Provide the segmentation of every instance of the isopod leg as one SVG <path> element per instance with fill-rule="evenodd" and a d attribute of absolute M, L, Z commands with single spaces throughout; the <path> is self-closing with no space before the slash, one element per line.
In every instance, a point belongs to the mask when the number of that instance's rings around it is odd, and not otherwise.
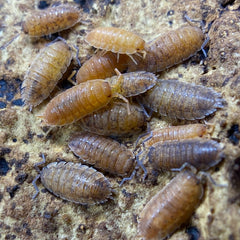
<path fill-rule="evenodd" d="M 127 103 L 127 110 L 129 116 L 130 114 L 130 110 L 129 103 L 128 99 L 123 96 L 122 95 L 118 93 L 114 93 L 113 96 L 114 97 L 122 99 L 123 101 Z"/>
<path fill-rule="evenodd" d="M 0 50 L 2 50 L 9 46 L 13 41 L 19 37 L 21 33 L 19 33 L 16 35 L 9 41 L 0 47 Z"/>
<path fill-rule="evenodd" d="M 73 76 L 76 74 L 76 70 L 74 70 L 71 74 L 67 79 L 67 80 L 75 86 L 78 84 L 72 80 Z"/>
<path fill-rule="evenodd" d="M 214 185 L 218 187 L 226 187 L 224 188 L 228 187 L 228 184 L 219 184 L 215 182 L 215 181 L 209 173 L 202 171 L 200 171 L 199 174 L 208 178 L 210 182 Z"/>
<path fill-rule="evenodd" d="M 143 152 L 140 152 L 136 157 L 137 165 L 141 167 L 144 173 L 143 180 L 144 181 L 146 179 L 147 175 L 147 171 L 142 162 L 142 161 L 139 160 L 139 155 Z"/>
<path fill-rule="evenodd" d="M 147 132 L 142 134 L 143 135 L 138 136 L 138 137 L 135 144 L 135 148 L 138 146 L 140 139 L 150 134 L 150 136 L 143 140 L 141 144 L 142 144 L 144 148 L 145 146 L 145 144 L 144 143 L 152 138 L 152 130 L 151 132 L 150 128 L 148 123 Z"/>
<path fill-rule="evenodd" d="M 127 54 L 136 65 L 138 65 L 138 64 L 135 59 L 134 59 L 132 55 L 128 54 Z"/>
<path fill-rule="evenodd" d="M 76 50 L 77 50 L 76 53 L 76 59 L 79 66 L 80 67 L 81 67 L 81 63 L 79 57 L 78 58 L 79 54 L 79 48 L 77 46 L 73 45 Z"/>
<path fill-rule="evenodd" d="M 58 41 L 58 40 L 62 41 L 67 45 L 69 46 L 66 40 L 63 38 L 59 36 L 57 38 L 50 42 L 51 43 L 46 44 L 46 46 L 48 46 Z"/>
<path fill-rule="evenodd" d="M 136 172 L 136 170 L 134 170 L 130 176 L 131 177 L 123 178 L 119 186 L 122 186 L 125 181 L 128 181 L 132 180 Z"/>
<path fill-rule="evenodd" d="M 36 170 L 36 171 L 40 173 L 41 172 L 39 168 L 37 167 L 43 164 L 45 164 L 46 160 L 44 155 L 42 152 L 42 155 L 43 161 L 40 162 L 35 164 L 34 166 Z"/>
<path fill-rule="evenodd" d="M 207 57 L 207 54 L 205 50 L 204 49 L 205 45 L 206 46 L 210 39 L 210 38 L 207 34 L 207 37 L 204 41 L 201 47 L 201 49 L 203 53 L 205 58 Z"/>
<path fill-rule="evenodd" d="M 36 176 L 36 177 L 32 182 L 33 185 L 36 191 L 37 192 L 33 195 L 32 199 L 35 199 L 39 192 L 39 190 L 36 184 L 36 181 L 40 178 L 40 174 Z"/>
<path fill-rule="evenodd" d="M 172 168 L 169 170 L 174 171 L 179 171 L 180 172 L 186 168 L 190 169 L 193 173 L 196 173 L 197 171 L 197 169 L 192 165 L 187 162 L 186 162 L 179 168 Z"/>

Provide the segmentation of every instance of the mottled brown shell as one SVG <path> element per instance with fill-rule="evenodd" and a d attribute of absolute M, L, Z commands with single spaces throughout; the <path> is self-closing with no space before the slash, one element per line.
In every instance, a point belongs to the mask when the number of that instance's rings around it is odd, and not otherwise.
<path fill-rule="evenodd" d="M 172 126 L 164 128 L 157 128 L 152 130 L 151 133 L 146 136 L 145 139 L 149 138 L 148 140 L 144 141 L 144 145 L 148 148 L 152 146 L 154 143 L 168 141 L 180 141 L 183 139 L 189 139 L 199 137 L 201 137 L 207 134 L 207 126 L 204 124 L 186 124 L 188 125 Z"/>
<path fill-rule="evenodd" d="M 94 168 L 101 169 L 104 171 L 114 174 L 122 176 L 126 175 L 130 175 L 133 170 L 135 166 L 135 157 L 131 150 L 130 150 L 125 146 L 112 139 L 90 133 L 78 133 L 71 137 L 69 141 L 69 147 L 74 153 L 76 155 L 86 163 L 94 166 Z"/>
<path fill-rule="evenodd" d="M 206 170 L 216 165 L 223 159 L 224 155 L 222 148 L 219 143 L 215 141 L 206 139 L 198 138 L 193 139 L 188 139 L 177 141 L 170 141 L 158 142 L 152 145 L 149 156 L 149 160 L 153 165 L 155 169 L 170 170 L 174 168 L 180 168 L 185 163 L 187 163 L 199 170 Z"/>
<path fill-rule="evenodd" d="M 200 28 L 191 26 L 183 27 L 176 30 L 170 31 L 165 34 L 161 35 L 149 43 L 145 45 L 146 57 L 144 58 L 139 57 L 135 57 L 138 63 L 137 65 L 130 61 L 129 62 L 129 72 L 143 70 L 156 73 L 167 69 L 189 58 L 201 49 L 205 39 L 205 35 Z"/>
<path fill-rule="evenodd" d="M 48 103 L 42 116 L 40 116 L 44 121 L 45 124 L 50 125 L 63 125 L 72 123 L 97 110 L 103 107 L 109 103 L 112 98 L 112 93 L 111 88 L 108 82 L 103 80 L 94 80 L 85 82 L 73 87 L 58 95 L 54 98 Z"/>
<path fill-rule="evenodd" d="M 44 186 L 51 192 L 55 195 L 63 199 L 77 203 L 82 204 L 90 204 L 102 203 L 112 196 L 112 188 L 110 183 L 106 177 L 101 173 L 92 168 L 80 164 L 75 164 L 71 162 L 53 162 L 44 167 L 41 173 L 41 181 Z"/>
<path fill-rule="evenodd" d="M 158 80 L 156 85 L 142 96 L 142 100 L 145 106 L 156 112 L 160 115 L 165 116 L 171 119 L 194 120 L 198 119 L 202 119 L 209 115 L 213 113 L 219 108 L 223 108 L 225 102 L 222 98 L 220 93 L 215 92 L 214 90 L 210 88 L 192 84 L 181 82 L 174 80 Z"/>
<path fill-rule="evenodd" d="M 138 226 L 138 234 L 145 239 L 151 240 L 149 239 L 161 240 L 172 234 L 176 230 L 191 217 L 199 203 L 202 197 L 203 193 L 203 188 L 200 182 L 192 172 L 186 171 L 179 173 L 176 177 L 154 196 L 152 198 L 146 205 L 140 214 L 140 218 Z"/>
<path fill-rule="evenodd" d="M 126 136 L 137 133 L 141 131 L 145 128 L 146 124 L 146 117 L 142 108 L 138 104 L 129 103 L 130 113 L 132 114 L 128 114 L 127 109 L 127 104 L 124 102 L 115 101 L 111 101 L 107 106 L 85 117 L 80 120 L 82 128 L 86 131 L 92 132 L 100 135 L 111 136 Z"/>
<path fill-rule="evenodd" d="M 52 91 L 63 74 L 67 69 L 70 64 L 72 58 L 72 54 L 71 50 L 67 44 L 62 41 L 58 41 L 47 46 L 45 48 L 41 49 L 39 53 L 33 61 L 31 65 L 24 78 L 22 85 L 21 94 L 24 104 L 30 106 L 30 108 L 39 104 L 45 99 L 47 98 Z"/>
<path fill-rule="evenodd" d="M 155 86 L 157 79 L 157 77 L 152 73 L 141 71 L 137 72 L 129 73 L 122 74 L 118 76 L 114 76 L 110 78 L 104 79 L 108 81 L 109 81 L 110 84 L 112 88 L 113 93 L 118 93 L 124 96 L 125 97 L 129 97 L 136 96 L 145 92 Z"/>
<path fill-rule="evenodd" d="M 127 31 L 123 29 L 112 27 L 98 27 L 91 31 L 86 37 L 86 39 L 87 43 L 95 47 L 95 48 L 122 54 L 132 54 L 143 51 L 145 43 L 145 41 L 137 35 L 131 32 Z"/>
<path fill-rule="evenodd" d="M 84 82 L 88 80 L 99 79 L 103 79 L 111 77 L 115 75 L 116 75 L 115 68 L 116 68 L 121 72 L 127 69 L 127 59 L 129 58 L 127 55 L 121 54 L 118 59 L 116 53 L 108 52 L 103 55 L 102 53 L 98 53 L 98 54 L 92 56 L 89 60 L 85 62 L 79 70 L 76 76 L 77 85 L 78 83 Z"/>
<path fill-rule="evenodd" d="M 80 17 L 80 13 L 79 9 L 72 5 L 68 4 L 63 4 L 55 7 L 51 7 L 43 10 L 39 10 L 33 11 L 28 15 L 22 25 L 22 28 L 24 32 L 30 36 L 35 37 L 40 37 L 46 35 L 52 34 L 69 28 L 73 26 L 78 22 Z"/>

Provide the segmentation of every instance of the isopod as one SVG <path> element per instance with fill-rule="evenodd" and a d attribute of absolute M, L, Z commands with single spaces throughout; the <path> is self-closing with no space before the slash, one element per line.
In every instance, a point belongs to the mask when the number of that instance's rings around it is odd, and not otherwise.
<path fill-rule="evenodd" d="M 131 54 L 139 53 L 143 53 L 145 56 L 145 52 L 144 48 L 145 46 L 145 42 L 142 38 L 135 34 L 131 32 L 127 31 L 123 29 L 112 27 L 99 27 L 94 29 L 89 33 L 87 34 L 86 39 L 85 37 L 87 43 L 94 47 L 98 49 L 102 49 L 106 51 L 109 51 L 120 54 L 127 54 L 134 62 L 136 61 L 132 58 Z"/>
<path fill-rule="evenodd" d="M 67 90 L 53 98 L 47 105 L 43 114 L 40 118 L 43 118 L 45 124 L 50 125 L 63 125 L 72 123 L 97 110 L 103 107 L 109 103 L 113 96 L 112 92 L 111 87 L 107 81 L 101 80 L 94 80 L 90 81 L 84 82 Z"/>
<path fill-rule="evenodd" d="M 72 59 L 72 53 L 70 48 L 67 44 L 62 41 L 57 41 L 57 42 L 50 44 L 42 49 L 41 49 L 39 53 L 33 61 L 31 65 L 24 78 L 21 91 L 21 95 L 23 100 L 25 104 L 31 108 L 39 104 L 48 97 L 67 68 L 69 66 Z"/>
<path fill-rule="evenodd" d="M 170 141 L 158 142 L 152 145 L 150 149 L 149 156 L 149 160 L 153 165 L 155 169 L 170 170 L 175 169 L 179 169 L 186 164 L 194 167 L 198 170 L 202 170 L 204 171 L 216 165 L 223 159 L 224 155 L 223 150 L 220 144 L 215 141 L 206 139 L 198 138 L 188 139 L 177 141 Z"/>
<path fill-rule="evenodd" d="M 104 171 L 121 176 L 125 176 L 130 175 L 134 169 L 135 165 L 135 157 L 132 151 L 128 149 L 125 145 L 123 145 L 112 139 L 97 135 L 96 134 L 83 132 L 84 133 L 78 133 L 71 137 L 68 144 L 70 148 L 74 153 L 76 155 L 85 163 L 92 165 L 97 169 L 101 169 Z"/>
<path fill-rule="evenodd" d="M 205 46 L 205 36 L 200 28 L 191 26 L 183 27 L 176 30 L 170 31 L 157 37 L 157 38 L 150 42 L 145 44 L 146 58 L 136 57 L 138 64 L 133 64 L 129 60 L 129 72 L 142 70 L 156 73 L 167 69 L 189 58 Z"/>
<path fill-rule="evenodd" d="M 139 95 L 154 87 L 157 81 L 157 76 L 156 78 L 155 74 L 143 71 L 129 73 L 121 74 L 117 69 L 116 71 L 118 76 L 114 76 L 110 78 L 104 79 L 109 82 L 113 91 L 118 93 L 125 97 L 130 97 Z"/>
<path fill-rule="evenodd" d="M 158 142 L 171 141 L 180 141 L 183 139 L 190 139 L 198 137 L 201 137 L 207 134 L 207 126 L 204 124 L 186 124 L 188 125 L 172 126 L 164 128 L 157 128 L 152 130 L 145 138 L 143 142 L 145 147 L 149 148 L 154 144 Z"/>
<path fill-rule="evenodd" d="M 93 204 L 106 202 L 108 198 L 111 198 L 112 192 L 113 190 L 110 183 L 106 177 L 101 173 L 90 167 L 78 163 L 66 162 L 62 161 L 60 162 L 55 162 L 51 163 L 44 167 L 40 173 L 40 176 L 37 176 L 33 182 L 37 192 L 34 196 L 35 197 L 38 192 L 38 188 L 37 188 L 35 183 L 38 178 L 41 177 L 41 181 L 45 188 L 46 188 L 55 195 L 63 199 L 84 205 L 87 204 Z"/>
<path fill-rule="evenodd" d="M 76 76 L 77 85 L 78 84 L 85 81 L 95 79 L 103 79 L 108 78 L 115 75 L 116 74 L 115 69 L 116 68 L 121 72 L 127 69 L 127 60 L 128 56 L 123 54 L 119 56 L 118 62 L 117 59 L 117 53 L 108 52 L 103 55 L 101 53 L 97 53 L 97 54 L 92 56 L 89 60 L 85 62 L 79 70 Z"/>
<path fill-rule="evenodd" d="M 194 120 L 198 119 L 202 119 L 209 115 L 213 113 L 219 108 L 223 108 L 225 103 L 220 93 L 215 92 L 214 90 L 210 88 L 192 84 L 188 83 L 181 82 L 174 80 L 158 80 L 156 85 L 151 89 L 145 93 L 142 97 L 143 104 L 147 107 L 156 112 L 160 115 L 165 116 L 171 119 Z"/>
<path fill-rule="evenodd" d="M 23 32 L 28 35 L 32 37 L 39 37 L 52 34 L 69 28 L 73 26 L 80 21 L 80 14 L 81 14 L 78 8 L 72 5 L 68 4 L 63 4 L 58 6 L 48 8 L 43 10 L 36 10 L 31 12 L 26 18 L 22 25 Z"/>
<path fill-rule="evenodd" d="M 192 172 L 186 171 L 181 172 L 173 179 L 148 202 L 140 214 L 140 219 L 138 225 L 138 235 L 146 239 L 163 239 L 173 233 L 184 223 L 190 218 L 199 204 L 201 199 L 203 195 L 203 187 L 201 183 L 195 175 Z"/>
<path fill-rule="evenodd" d="M 126 136 L 138 133 L 144 129 L 146 125 L 146 116 L 142 108 L 138 104 L 129 103 L 129 109 L 131 114 L 128 114 L 127 109 L 127 105 L 125 102 L 115 101 L 111 101 L 107 106 L 101 109 L 86 116 L 79 121 L 83 130 L 91 132 L 101 135 L 110 136 Z"/>

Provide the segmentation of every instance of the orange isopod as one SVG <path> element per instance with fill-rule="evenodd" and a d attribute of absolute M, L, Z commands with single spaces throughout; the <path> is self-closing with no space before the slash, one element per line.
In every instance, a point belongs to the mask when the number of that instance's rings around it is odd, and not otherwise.
<path fill-rule="evenodd" d="M 72 53 L 70 48 L 67 44 L 62 41 L 57 41 L 59 42 L 52 43 L 42 49 L 33 61 L 31 65 L 24 78 L 21 90 L 21 95 L 25 105 L 29 106 L 31 110 L 31 108 L 41 103 L 43 100 L 47 98 L 54 88 L 59 80 L 70 64 L 72 57 Z"/>
<path fill-rule="evenodd" d="M 91 132 L 101 135 L 108 136 L 128 136 L 139 132 L 143 130 L 146 126 L 146 116 L 143 109 L 138 104 L 129 103 L 129 109 L 131 114 L 128 114 L 127 109 L 127 105 L 125 102 L 115 101 L 111 101 L 106 107 L 102 108 L 97 111 L 90 114 L 81 119 L 80 122 L 83 130 Z"/>
<path fill-rule="evenodd" d="M 172 126 L 164 128 L 158 128 L 151 131 L 148 135 L 144 137 L 145 139 L 143 140 L 144 146 L 148 148 L 152 146 L 154 144 L 158 142 L 171 141 L 171 140 L 175 141 L 179 141 L 183 139 L 190 139 L 198 137 L 201 137 L 207 134 L 207 126 L 204 124 L 186 124 L 188 125 Z"/>
<path fill-rule="evenodd" d="M 73 87 L 58 95 L 54 98 L 48 103 L 42 116 L 38 116 L 43 119 L 45 124 L 50 125 L 63 125 L 72 123 L 97 110 L 103 107 L 109 103 L 113 96 L 111 88 L 108 82 L 103 80 L 94 80 L 85 82 Z"/>
<path fill-rule="evenodd" d="M 138 64 L 133 64 L 130 60 L 129 65 L 128 72 L 137 71 L 142 70 L 156 73 L 162 71 L 175 65 L 189 58 L 193 55 L 198 51 L 204 47 L 205 43 L 205 36 L 201 29 L 197 27 L 189 26 L 185 26 L 187 27 L 182 27 L 176 30 L 170 31 L 157 37 L 157 38 L 150 42 L 145 44 L 146 58 L 136 57 Z"/>
<path fill-rule="evenodd" d="M 117 53 L 108 52 L 103 55 L 101 53 L 97 53 L 97 54 L 92 56 L 89 60 L 85 62 L 79 70 L 76 76 L 77 85 L 78 84 L 85 81 L 95 79 L 103 79 L 108 78 L 115 75 L 116 74 L 115 69 L 116 68 L 121 72 L 127 69 L 127 60 L 128 56 L 123 54 L 119 56 L 119 58 L 117 61 Z"/>
<path fill-rule="evenodd" d="M 102 49 L 106 51 L 109 51 L 120 54 L 127 54 L 134 62 L 136 61 L 132 58 L 131 54 L 139 53 L 143 53 L 145 56 L 145 49 L 144 51 L 145 42 L 142 38 L 135 34 L 131 32 L 127 31 L 123 29 L 112 27 L 100 27 L 91 31 L 86 37 L 86 42 L 98 49 Z"/>
<path fill-rule="evenodd" d="M 140 214 L 140 219 L 138 225 L 138 235 L 146 239 L 157 239 L 161 240 L 165 238 L 173 233 L 184 223 L 189 219 L 194 212 L 197 206 L 198 206 L 203 195 L 203 189 L 202 185 L 196 176 L 192 172 L 188 171 L 181 172 L 173 179 L 148 202 Z"/>
<path fill-rule="evenodd" d="M 22 28 L 25 34 L 27 34 L 32 37 L 39 37 L 52 34 L 69 28 L 73 26 L 80 21 L 80 10 L 75 6 L 68 4 L 63 4 L 58 6 L 48 8 L 43 10 L 36 10 L 31 12 L 26 18 L 22 25 Z"/>
<path fill-rule="evenodd" d="M 132 151 L 128 149 L 125 145 L 123 145 L 112 139 L 101 136 L 91 133 L 81 132 L 83 133 L 78 133 L 71 137 L 68 144 L 70 148 L 74 153 L 76 155 L 85 163 L 92 165 L 97 169 L 101 169 L 104 171 L 114 174 L 122 176 L 127 176 L 131 174 L 134 169 L 135 165 L 135 157 Z"/>
<path fill-rule="evenodd" d="M 109 197 L 110 199 L 113 191 L 110 183 L 106 177 L 101 173 L 90 167 L 77 163 L 67 162 L 69 163 L 63 162 L 55 162 L 51 163 L 44 167 L 40 173 L 41 181 L 44 186 L 51 192 L 55 195 L 63 199 L 84 205 L 89 204 L 104 203 Z M 39 189 L 34 185 L 37 190 Z"/>

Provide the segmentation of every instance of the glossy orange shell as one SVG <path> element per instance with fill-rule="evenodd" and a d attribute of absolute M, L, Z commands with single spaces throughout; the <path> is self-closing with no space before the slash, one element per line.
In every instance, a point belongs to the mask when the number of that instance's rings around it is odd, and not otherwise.
<path fill-rule="evenodd" d="M 135 34 L 131 32 L 127 31 L 123 29 L 112 27 L 100 27 L 93 29 L 86 37 L 86 42 L 98 49 L 102 49 L 104 50 L 122 54 L 133 54 L 139 52 L 140 52 L 144 49 L 145 43 L 145 42 L 142 38 Z"/>
<path fill-rule="evenodd" d="M 109 103 L 112 98 L 112 93 L 111 88 L 108 82 L 103 80 L 94 80 L 85 82 L 73 87 L 58 95 L 54 98 L 48 103 L 42 117 L 45 124 L 50 125 L 63 125 L 72 123 L 97 110 L 103 107 Z"/>

